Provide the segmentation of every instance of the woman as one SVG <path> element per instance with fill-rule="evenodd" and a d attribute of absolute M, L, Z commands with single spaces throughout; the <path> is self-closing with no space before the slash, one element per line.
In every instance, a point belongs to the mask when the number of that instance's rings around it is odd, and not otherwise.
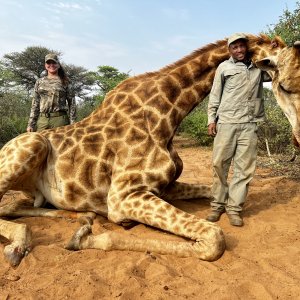
<path fill-rule="evenodd" d="M 75 97 L 70 88 L 69 81 L 64 70 L 60 64 L 57 55 L 50 53 L 45 56 L 45 68 L 48 75 L 37 80 L 34 89 L 34 95 L 27 130 L 27 132 L 31 132 L 36 129 L 37 131 L 62 126 L 74 123 L 76 118 L 76 110 Z"/>

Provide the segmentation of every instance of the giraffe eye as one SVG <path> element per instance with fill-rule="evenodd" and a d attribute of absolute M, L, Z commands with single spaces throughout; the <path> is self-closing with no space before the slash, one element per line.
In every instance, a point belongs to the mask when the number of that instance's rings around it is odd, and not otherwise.
<path fill-rule="evenodd" d="M 282 84 L 279 84 L 280 89 L 284 92 L 289 94 L 292 93 L 291 91 L 286 89 Z"/>

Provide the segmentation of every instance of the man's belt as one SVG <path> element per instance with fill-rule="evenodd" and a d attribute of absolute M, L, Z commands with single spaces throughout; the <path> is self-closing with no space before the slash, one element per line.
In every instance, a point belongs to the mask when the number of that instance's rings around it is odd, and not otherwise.
<path fill-rule="evenodd" d="M 59 111 L 55 112 L 52 112 L 40 113 L 40 116 L 47 117 L 45 118 L 56 117 L 62 116 L 67 114 L 67 112 L 65 111 Z"/>

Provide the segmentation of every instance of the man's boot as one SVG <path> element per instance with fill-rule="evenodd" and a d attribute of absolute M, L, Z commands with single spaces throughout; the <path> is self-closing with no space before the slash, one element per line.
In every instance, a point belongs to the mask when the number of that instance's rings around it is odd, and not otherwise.
<path fill-rule="evenodd" d="M 212 222 L 217 222 L 220 218 L 224 211 L 222 211 L 212 210 L 208 216 L 207 216 L 206 220 Z"/>
<path fill-rule="evenodd" d="M 227 215 L 229 219 L 230 224 L 233 226 L 238 226 L 240 227 L 244 225 L 244 224 L 243 220 L 239 214 L 231 214 L 227 213 Z"/>

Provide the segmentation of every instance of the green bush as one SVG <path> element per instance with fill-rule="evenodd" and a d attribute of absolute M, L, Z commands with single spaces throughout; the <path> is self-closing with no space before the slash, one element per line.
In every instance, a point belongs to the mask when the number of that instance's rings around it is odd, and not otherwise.
<path fill-rule="evenodd" d="M 267 154 L 267 145 L 268 143 L 270 154 L 292 154 L 294 147 L 291 141 L 292 131 L 290 124 L 273 96 L 266 101 L 265 102 L 266 121 L 260 124 L 258 128 L 258 150 L 260 154 Z"/>
<path fill-rule="evenodd" d="M 208 101 L 207 99 L 203 102 L 197 107 L 183 120 L 178 129 L 179 134 L 180 133 L 185 133 L 192 137 L 196 139 L 200 146 L 211 146 L 213 142 L 213 138 L 208 135 L 207 130 L 207 105 Z"/>
<path fill-rule="evenodd" d="M 27 124 L 29 116 L 30 108 L 30 104 L 28 98 L 25 94 L 13 93 L 5 93 L 0 95 L 0 148 L 7 142 L 11 139 L 20 134 L 26 131 Z"/>

